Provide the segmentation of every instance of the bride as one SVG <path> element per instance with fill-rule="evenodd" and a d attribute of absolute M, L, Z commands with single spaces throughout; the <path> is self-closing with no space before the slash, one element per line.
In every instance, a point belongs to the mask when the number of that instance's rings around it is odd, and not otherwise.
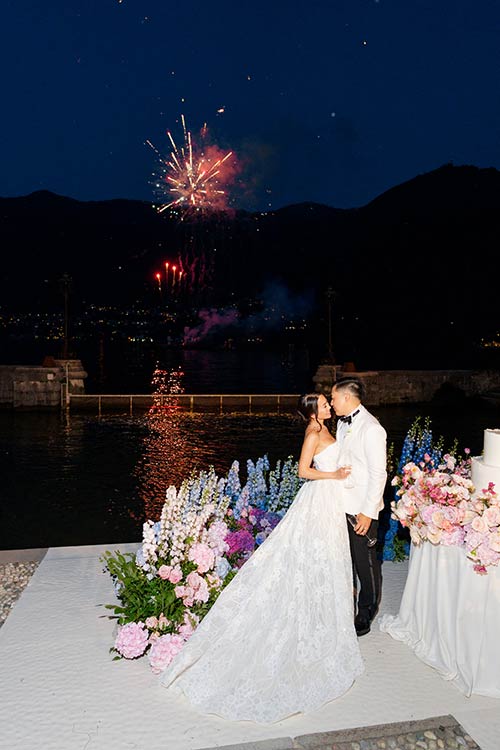
<path fill-rule="evenodd" d="M 277 721 L 296 713 L 312 711 L 345 693 L 364 669 L 354 626 L 352 568 L 345 514 L 336 492 L 335 481 L 345 479 L 349 472 L 349 467 L 337 468 L 338 448 L 324 421 L 330 418 L 330 406 L 323 394 L 307 394 L 299 399 L 299 412 L 307 422 L 299 463 L 299 476 L 308 480 L 301 487 L 285 516 L 222 592 L 187 643 L 161 675 L 160 680 L 165 687 L 181 690 L 197 709 L 233 720 L 248 720 L 265 723 Z"/>

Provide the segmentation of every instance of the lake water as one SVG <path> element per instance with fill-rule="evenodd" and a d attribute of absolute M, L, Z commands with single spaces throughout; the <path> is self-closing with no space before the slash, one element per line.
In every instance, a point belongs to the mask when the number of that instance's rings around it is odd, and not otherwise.
<path fill-rule="evenodd" d="M 219 475 L 225 475 L 234 459 L 240 460 L 240 478 L 246 478 L 246 461 L 268 454 L 271 464 L 291 456 L 298 457 L 303 434 L 303 423 L 292 415 L 246 416 L 242 415 L 180 414 L 165 415 L 160 419 L 146 415 L 133 417 L 118 413 L 104 416 L 73 414 L 67 419 L 58 413 L 1 411 L 0 416 L 0 549 L 115 543 L 140 540 L 143 520 L 158 518 L 168 486 L 180 484 L 190 473 L 213 466 Z M 427 404 L 399 407 L 379 407 L 371 409 L 385 427 L 398 457 L 404 436 L 417 415 L 431 417 L 434 436 L 443 435 L 447 448 L 457 438 L 460 448 L 469 447 L 475 455 L 481 453 L 485 427 L 500 427 L 500 410 L 480 400 L 466 400 L 455 404 Z"/>
<path fill-rule="evenodd" d="M 281 350 L 269 351 L 259 349 L 242 351 L 224 350 L 178 349 L 138 347 L 119 347 L 105 352 L 102 368 L 95 357 L 82 354 L 81 361 L 89 376 L 86 382 L 86 391 L 90 393 L 147 393 L 151 391 L 152 376 L 156 365 L 165 370 L 178 370 L 183 372 L 182 385 L 185 393 L 300 393 L 310 388 L 313 376 L 317 368 L 317 357 L 310 358 L 309 350 L 282 345 Z"/>

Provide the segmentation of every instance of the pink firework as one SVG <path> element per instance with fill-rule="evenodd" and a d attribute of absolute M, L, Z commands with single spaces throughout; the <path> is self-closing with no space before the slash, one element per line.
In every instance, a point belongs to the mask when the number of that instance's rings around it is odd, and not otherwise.
<path fill-rule="evenodd" d="M 215 145 L 205 145 L 208 130 L 205 124 L 200 132 L 201 140 L 199 147 L 193 140 L 191 132 L 187 130 L 184 115 L 181 116 L 183 131 L 183 146 L 179 149 L 170 131 L 166 131 L 173 149 L 167 157 L 162 156 L 150 140 L 146 142 L 157 154 L 160 165 L 159 173 L 155 175 L 155 189 L 163 201 L 157 210 L 161 212 L 171 208 L 181 208 L 189 211 L 212 212 L 223 211 L 228 208 L 227 188 L 235 178 L 237 171 L 237 160 L 232 151 L 225 153 Z"/>

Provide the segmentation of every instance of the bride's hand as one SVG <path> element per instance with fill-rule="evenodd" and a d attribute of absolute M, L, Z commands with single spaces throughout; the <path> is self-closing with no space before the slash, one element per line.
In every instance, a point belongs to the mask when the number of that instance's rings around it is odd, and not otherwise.
<path fill-rule="evenodd" d="M 334 473 L 334 478 L 339 480 L 343 480 L 345 479 L 350 475 L 351 471 L 351 466 L 342 466 L 335 472 Z"/>

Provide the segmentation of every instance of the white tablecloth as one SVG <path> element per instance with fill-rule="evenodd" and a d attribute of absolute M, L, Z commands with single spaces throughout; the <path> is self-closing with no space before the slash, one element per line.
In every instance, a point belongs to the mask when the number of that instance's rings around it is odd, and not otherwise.
<path fill-rule="evenodd" d="M 468 696 L 473 693 L 500 698 L 500 567 L 489 567 L 487 575 L 480 575 L 475 572 L 463 549 L 453 546 L 434 545 L 427 541 L 418 546 L 411 545 L 408 574 L 398 616 L 385 615 L 379 619 L 380 629 L 410 646 L 421 660 L 436 669 L 445 679 L 453 681 L 460 690 Z"/>

